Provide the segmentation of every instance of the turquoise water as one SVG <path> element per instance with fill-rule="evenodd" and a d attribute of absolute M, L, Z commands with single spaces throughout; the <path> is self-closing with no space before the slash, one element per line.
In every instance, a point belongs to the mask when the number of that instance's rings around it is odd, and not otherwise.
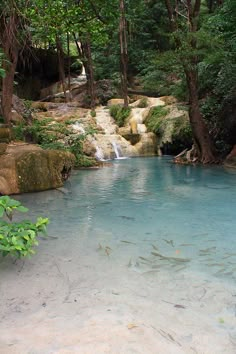
<path fill-rule="evenodd" d="M 40 242 L 35 255 L 30 259 L 12 262 L 11 258 L 0 259 L 0 352 L 6 354 L 105 354 L 177 354 L 181 353 L 232 354 L 236 353 L 236 217 L 236 174 L 219 166 L 180 166 L 172 164 L 170 157 L 117 160 L 102 169 L 74 171 L 69 181 L 61 189 L 17 196 L 30 210 L 29 217 L 33 219 L 40 215 L 49 217 L 51 221 L 48 230 L 48 238 L 40 237 Z"/>
<path fill-rule="evenodd" d="M 50 191 L 38 194 L 20 196 L 21 201 L 30 208 L 35 216 L 41 214 L 50 216 L 51 222 L 49 230 L 50 235 L 58 238 L 64 242 L 65 238 L 73 243 L 80 237 L 88 240 L 88 248 L 90 242 L 96 242 L 100 248 L 104 247 L 117 248 L 120 244 L 134 246 L 126 248 L 127 262 L 138 262 L 138 256 L 147 258 L 152 262 L 151 266 L 160 265 L 164 268 L 171 266 L 173 269 L 188 268 L 220 278 L 234 282 L 236 271 L 236 219 L 235 215 L 236 205 L 236 174 L 221 167 L 197 166 L 181 166 L 172 164 L 170 158 L 165 158 L 131 159 L 114 162 L 111 166 L 96 170 L 85 170 L 74 172 L 70 180 L 62 191 Z M 171 259 L 165 259 L 160 256 L 180 258 L 180 261 Z M 185 258 L 189 262 L 180 262 Z M 141 273 L 143 265 L 139 264 Z M 160 254 L 161 256 L 156 255 L 151 252 Z"/>

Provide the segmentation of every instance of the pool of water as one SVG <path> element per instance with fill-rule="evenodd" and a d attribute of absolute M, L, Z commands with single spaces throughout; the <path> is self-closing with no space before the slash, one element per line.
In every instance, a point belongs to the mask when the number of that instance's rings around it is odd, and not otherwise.
<path fill-rule="evenodd" d="M 1 325 L 5 322 L 9 331 L 38 325 L 35 334 L 7 336 L 4 330 L 0 340 L 5 353 L 63 353 L 236 353 L 236 216 L 236 174 L 219 166 L 181 166 L 172 164 L 170 157 L 118 160 L 103 169 L 75 171 L 62 189 L 18 196 L 24 205 L 30 208 L 29 217 L 34 218 L 39 215 L 48 216 L 51 220 L 47 239 L 41 238 L 37 253 L 31 260 L 13 262 L 6 259 L 0 263 L 0 290 L 8 306 L 0 307 L 2 315 Z M 35 342 L 35 335 L 46 338 L 44 344 Z"/>

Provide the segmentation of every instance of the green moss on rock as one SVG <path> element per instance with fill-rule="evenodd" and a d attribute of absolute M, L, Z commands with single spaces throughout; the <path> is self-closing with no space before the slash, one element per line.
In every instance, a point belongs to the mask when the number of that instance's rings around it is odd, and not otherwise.
<path fill-rule="evenodd" d="M 61 187 L 64 181 L 68 176 L 74 164 L 75 160 L 74 155 L 68 152 L 64 151 L 48 150 L 49 151 L 39 150 L 40 151 L 25 152 L 20 155 L 16 157 L 16 168 L 18 179 L 18 183 L 19 189 L 21 193 L 28 192 L 47 190 L 48 189 Z"/>

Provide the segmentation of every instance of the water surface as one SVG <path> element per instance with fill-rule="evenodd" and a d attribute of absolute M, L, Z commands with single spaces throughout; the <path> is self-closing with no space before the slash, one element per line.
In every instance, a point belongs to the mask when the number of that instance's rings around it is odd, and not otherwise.
<path fill-rule="evenodd" d="M 92 345 L 97 345 L 97 353 L 234 353 L 236 349 L 236 239 L 235 235 L 236 225 L 236 174 L 221 167 L 172 165 L 170 158 L 139 158 L 116 161 L 111 165 L 98 170 L 75 171 L 63 189 L 34 194 L 18 196 L 24 205 L 30 208 L 30 217 L 50 216 L 49 238 L 41 241 L 35 257 L 24 262 L 20 261 L 13 265 L 8 259 L 0 264 L 1 281 L 0 288 L 8 305 L 2 309 L 2 322 L 7 321 L 8 331 L 18 327 L 24 317 L 26 327 L 39 322 L 38 336 L 43 332 L 47 339 L 44 346 L 35 348 L 34 337 L 27 336 L 25 341 L 19 334 L 15 342 L 10 338 L 11 345 L 1 338 L 6 353 L 15 348 L 19 353 L 52 353 L 86 353 L 94 353 Z M 19 297 L 14 295 L 14 288 L 19 293 Z"/>

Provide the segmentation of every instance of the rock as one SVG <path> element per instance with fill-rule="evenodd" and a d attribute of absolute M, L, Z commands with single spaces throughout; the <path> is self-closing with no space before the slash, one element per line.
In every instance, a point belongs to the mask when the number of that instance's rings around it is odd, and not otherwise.
<path fill-rule="evenodd" d="M 141 156 L 151 156 L 156 155 L 157 151 L 157 139 L 155 134 L 151 132 L 147 133 L 145 133 L 139 136 L 141 137 L 139 142 L 135 145 L 136 150 L 138 151 L 138 155 Z"/>
<path fill-rule="evenodd" d="M 118 134 L 124 137 L 126 135 L 127 135 L 131 134 L 131 130 L 130 126 L 126 126 L 124 127 L 120 127 L 118 130 Z"/>
<path fill-rule="evenodd" d="M 90 134 L 89 136 L 87 136 L 85 140 L 83 142 L 83 153 L 88 156 L 95 156 L 96 151 L 96 147 L 93 145 L 92 141 L 94 140 Z"/>
<path fill-rule="evenodd" d="M 133 118 L 131 118 L 129 122 L 131 130 L 131 133 L 134 134 L 138 134 L 138 125 L 135 119 Z"/>
<path fill-rule="evenodd" d="M 127 140 L 133 145 L 135 145 L 140 141 L 141 137 L 141 135 L 139 134 L 134 134 L 130 133 L 128 134 L 123 134 L 122 136 Z"/>
<path fill-rule="evenodd" d="M 26 107 L 23 100 L 18 97 L 19 96 L 13 95 L 12 104 L 13 110 L 14 110 L 21 115 L 23 115 L 25 113 L 26 109 Z"/>
<path fill-rule="evenodd" d="M 61 187 L 65 179 L 67 179 L 75 161 L 74 155 L 66 151 L 44 150 L 37 146 L 28 144 L 16 144 L 8 146 L 4 154 L 0 155 L 0 194 L 6 195 L 17 194 L 21 193 L 41 191 L 49 189 Z"/>
<path fill-rule="evenodd" d="M 169 105 L 176 104 L 177 103 L 177 99 L 173 96 L 162 96 L 161 98 L 160 96 L 160 100 L 164 102 L 166 106 L 167 105 Z"/>
<path fill-rule="evenodd" d="M 124 100 L 120 98 L 113 98 L 109 100 L 108 100 L 107 104 L 109 107 L 113 105 L 124 105 Z"/>
<path fill-rule="evenodd" d="M 236 145 L 234 145 L 231 151 L 227 156 L 224 162 L 224 166 L 232 168 L 236 168 Z"/>
<path fill-rule="evenodd" d="M 7 148 L 7 144 L 5 143 L 0 143 L 0 155 L 4 154 Z"/>
<path fill-rule="evenodd" d="M 7 125 L 4 125 L 0 126 L 0 143 L 8 143 L 10 142 L 12 138 L 12 134 L 11 129 L 6 126 Z"/>
<path fill-rule="evenodd" d="M 103 156 L 104 159 L 112 159 L 116 157 L 114 147 L 114 143 L 116 144 L 119 149 L 120 153 L 121 151 L 121 156 L 129 157 L 138 156 L 138 153 L 136 148 L 128 141 L 121 136 L 117 134 L 107 135 L 109 134 L 97 134 L 96 133 L 95 138 L 93 143 L 96 149 L 100 151 Z"/>
<path fill-rule="evenodd" d="M 24 120 L 23 116 L 21 114 L 14 110 L 12 110 L 11 121 L 14 125 L 17 125 L 23 122 Z"/>

